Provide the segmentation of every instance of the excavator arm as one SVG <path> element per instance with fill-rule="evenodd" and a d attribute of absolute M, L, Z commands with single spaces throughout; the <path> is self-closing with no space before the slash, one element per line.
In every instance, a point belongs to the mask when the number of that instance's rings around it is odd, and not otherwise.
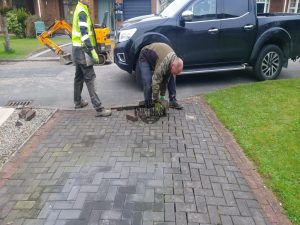
<path fill-rule="evenodd" d="M 70 54 L 65 54 L 63 50 L 56 44 L 48 38 L 51 35 L 60 29 L 66 30 L 69 36 L 71 37 L 72 31 L 72 29 L 70 25 L 64 20 L 56 20 L 49 28 L 40 35 L 37 38 L 40 43 L 46 46 L 54 52 L 59 56 L 65 60 L 66 60 L 65 64 L 67 64 L 71 63 L 71 61 Z"/>

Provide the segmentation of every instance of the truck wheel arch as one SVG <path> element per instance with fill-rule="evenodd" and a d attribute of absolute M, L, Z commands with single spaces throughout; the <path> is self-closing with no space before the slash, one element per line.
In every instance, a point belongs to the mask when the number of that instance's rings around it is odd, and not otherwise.
<path fill-rule="evenodd" d="M 271 44 L 278 46 L 282 51 L 286 60 L 286 64 L 287 62 L 289 57 L 291 46 L 291 37 L 287 31 L 282 28 L 276 27 L 274 27 L 264 32 L 259 38 L 254 45 L 252 53 L 250 57 L 250 62 L 252 65 L 255 64 L 257 58 L 260 52 L 263 48 L 265 46 Z"/>

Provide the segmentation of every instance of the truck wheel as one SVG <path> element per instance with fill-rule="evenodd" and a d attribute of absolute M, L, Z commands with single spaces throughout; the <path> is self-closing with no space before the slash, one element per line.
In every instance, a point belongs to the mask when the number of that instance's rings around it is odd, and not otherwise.
<path fill-rule="evenodd" d="M 256 76 L 260 81 L 276 79 L 280 73 L 282 69 L 283 61 L 283 55 L 282 51 L 278 46 L 274 45 L 266 45 L 261 51 L 258 57 L 254 67 L 254 72 Z"/>
<path fill-rule="evenodd" d="M 137 61 L 135 69 L 135 76 L 136 82 L 140 90 L 143 90 L 143 85 L 141 75 L 139 64 Z"/>

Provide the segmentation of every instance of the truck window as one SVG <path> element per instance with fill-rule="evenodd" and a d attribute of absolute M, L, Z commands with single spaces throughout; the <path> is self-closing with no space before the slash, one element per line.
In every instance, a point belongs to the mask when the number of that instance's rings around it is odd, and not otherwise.
<path fill-rule="evenodd" d="M 223 9 L 224 14 L 224 18 L 231 18 L 238 17 L 243 15 L 249 11 L 249 1 L 247 0 L 223 0 L 224 2 L 224 11 Z"/>
<path fill-rule="evenodd" d="M 199 21 L 212 19 L 216 19 L 217 17 L 217 5 L 216 1 L 218 0 L 196 0 L 188 9 L 188 10 L 193 12 L 193 21 Z"/>

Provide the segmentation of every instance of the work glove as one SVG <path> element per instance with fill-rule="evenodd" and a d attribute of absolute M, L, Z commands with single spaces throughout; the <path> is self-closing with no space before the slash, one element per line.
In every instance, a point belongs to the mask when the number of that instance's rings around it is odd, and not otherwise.
<path fill-rule="evenodd" d="M 155 115 L 156 114 L 159 116 L 163 116 L 165 111 L 165 108 L 160 101 L 155 101 L 154 106 Z"/>
<path fill-rule="evenodd" d="M 160 96 L 160 100 L 165 100 L 165 96 Z"/>
<path fill-rule="evenodd" d="M 99 64 L 99 58 L 97 53 L 95 49 L 94 48 L 91 52 L 93 60 L 95 64 Z"/>

